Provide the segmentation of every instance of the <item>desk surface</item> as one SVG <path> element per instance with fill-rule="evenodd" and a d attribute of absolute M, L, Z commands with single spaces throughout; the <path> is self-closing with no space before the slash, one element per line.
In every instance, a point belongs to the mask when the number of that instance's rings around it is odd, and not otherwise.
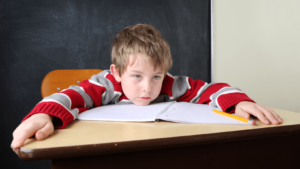
<path fill-rule="evenodd" d="M 284 110 L 274 109 L 274 111 L 280 115 L 284 122 L 282 125 L 265 125 L 256 119 L 257 125 L 227 125 L 189 124 L 165 122 L 149 123 L 112 122 L 90 121 L 74 121 L 64 129 L 57 130 L 48 138 L 42 141 L 38 141 L 34 138 L 28 139 L 25 144 L 17 153 L 22 160 L 34 160 L 60 158 L 106 154 L 144 150 L 183 146 L 183 145 L 208 144 L 216 142 L 238 140 L 253 139 L 261 137 L 269 137 L 283 135 L 287 133 L 296 132 L 300 132 L 300 113 L 296 113 Z"/>

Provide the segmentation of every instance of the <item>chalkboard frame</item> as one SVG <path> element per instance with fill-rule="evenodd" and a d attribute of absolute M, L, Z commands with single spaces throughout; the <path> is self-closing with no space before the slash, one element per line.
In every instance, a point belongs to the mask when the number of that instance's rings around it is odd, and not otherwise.
<path fill-rule="evenodd" d="M 24 117 L 41 99 L 40 89 L 43 78 L 48 72 L 58 69 L 108 69 L 110 64 L 110 45 L 115 34 L 122 29 L 127 26 L 139 23 L 146 23 L 155 26 L 169 43 L 174 60 L 174 64 L 170 71 L 171 75 L 185 75 L 195 79 L 200 79 L 210 83 L 212 79 L 212 59 L 211 4 L 211 0 L 154 0 L 150 1 L 144 0 L 129 0 L 125 1 L 117 0 L 112 1 L 98 0 L 22 0 L 16 0 L 12 1 L 0 0 L 0 55 L 1 99 L 0 103 L 2 108 L 0 128 L 3 136 L 1 140 L 2 149 L 6 156 L 1 159 L 1 164 L 7 168 L 49 168 L 50 161 L 25 162 L 20 160 L 9 147 L 12 140 L 12 133 Z M 107 38 L 98 38 L 107 34 Z M 203 11 L 203 19 L 199 18 Z"/>

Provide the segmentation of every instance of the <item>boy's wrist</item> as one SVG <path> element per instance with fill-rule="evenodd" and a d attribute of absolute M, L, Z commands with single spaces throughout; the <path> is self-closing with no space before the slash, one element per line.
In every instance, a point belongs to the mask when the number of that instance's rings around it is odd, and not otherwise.
<path fill-rule="evenodd" d="M 218 102 L 221 109 L 222 107 L 222 110 L 230 113 L 234 113 L 237 105 L 242 102 L 251 102 L 255 103 L 255 101 L 254 101 L 250 98 L 244 93 L 233 93 L 231 94 L 223 95 L 219 97 Z"/>
<path fill-rule="evenodd" d="M 33 109 L 22 121 L 22 122 L 30 117 L 35 114 L 46 114 L 53 117 L 51 119 L 55 127 L 55 128 L 59 128 L 61 129 L 65 127 L 71 122 L 74 120 L 74 116 L 66 109 L 60 105 L 56 103 L 48 102 L 44 102 L 37 104 Z"/>
<path fill-rule="evenodd" d="M 52 121 L 54 117 L 48 114 L 44 113 L 37 113 L 32 115 L 33 116 L 44 116 L 48 118 Z"/>

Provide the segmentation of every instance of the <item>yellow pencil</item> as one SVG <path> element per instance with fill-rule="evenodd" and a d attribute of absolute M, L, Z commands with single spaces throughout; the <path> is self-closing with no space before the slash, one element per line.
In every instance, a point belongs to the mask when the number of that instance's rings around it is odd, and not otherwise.
<path fill-rule="evenodd" d="M 228 113 L 217 110 L 213 110 L 214 112 L 225 116 L 230 117 L 234 119 L 242 121 L 246 123 L 248 123 L 254 125 L 257 123 L 253 120 L 251 119 L 248 119 L 236 116 Z"/>

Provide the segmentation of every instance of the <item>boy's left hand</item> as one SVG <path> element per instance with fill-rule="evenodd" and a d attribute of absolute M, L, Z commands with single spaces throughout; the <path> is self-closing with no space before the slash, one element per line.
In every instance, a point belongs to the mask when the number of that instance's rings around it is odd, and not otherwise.
<path fill-rule="evenodd" d="M 252 115 L 258 118 L 262 123 L 267 124 L 280 124 L 284 121 L 271 109 L 267 108 L 255 103 L 246 101 L 241 101 L 243 102 L 238 103 L 235 108 L 235 114 L 238 116 L 249 119 L 250 117 L 250 115 Z"/>

